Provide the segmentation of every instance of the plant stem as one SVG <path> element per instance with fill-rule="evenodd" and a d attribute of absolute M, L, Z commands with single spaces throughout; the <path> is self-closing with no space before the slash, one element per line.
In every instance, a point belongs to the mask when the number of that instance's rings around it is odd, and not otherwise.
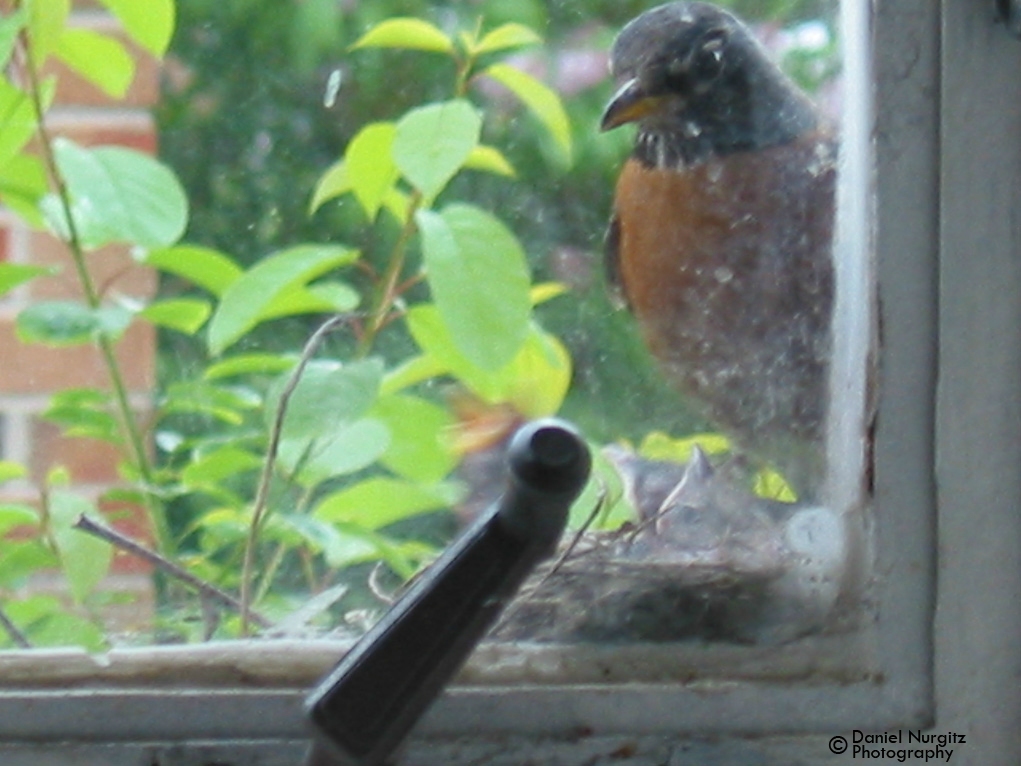
<path fill-rule="evenodd" d="M 467 86 L 469 78 L 475 63 L 475 57 L 469 49 L 464 58 L 456 57 L 456 72 L 454 88 L 454 98 L 463 98 L 467 92 Z M 476 26 L 472 38 L 473 41 L 477 41 L 481 33 L 483 19 L 481 16 L 476 19 Z"/>
<path fill-rule="evenodd" d="M 255 550 L 258 544 L 261 527 L 267 512 L 269 491 L 277 457 L 287 407 L 305 369 L 328 333 L 351 321 L 353 314 L 342 314 L 333 317 L 322 324 L 307 341 L 297 364 L 281 393 L 270 433 L 266 456 L 261 473 L 244 552 L 241 575 L 241 635 L 248 635 L 255 557 Z"/>
<path fill-rule="evenodd" d="M 267 594 L 271 586 L 277 571 L 289 549 L 286 543 L 280 541 L 270 558 L 269 562 L 265 568 L 259 585 L 255 590 L 253 600 L 256 604 Z"/>
<path fill-rule="evenodd" d="M 101 307 L 101 298 L 86 262 L 85 252 L 74 215 L 70 194 L 55 157 L 52 138 L 45 124 L 45 109 L 43 104 L 38 72 L 32 59 L 30 43 L 26 34 L 21 32 L 21 52 L 29 86 L 29 92 L 37 125 L 37 132 L 45 165 L 56 191 L 67 226 L 67 239 L 65 243 L 68 247 L 86 303 L 93 311 Z M 170 553 L 173 543 L 167 523 L 163 506 L 150 491 L 155 485 L 153 468 L 133 410 L 120 365 L 116 357 L 114 343 L 104 331 L 97 332 L 97 341 L 113 391 L 121 427 L 127 438 L 132 458 L 146 486 L 146 507 L 159 549 Z"/>
<path fill-rule="evenodd" d="M 399 282 L 404 268 L 408 243 L 416 231 L 415 216 L 423 201 L 421 193 L 417 189 L 411 194 L 407 216 L 397 241 L 392 249 L 386 270 L 383 276 L 376 303 L 371 312 L 359 344 L 357 353 L 358 357 L 364 357 L 371 348 L 379 332 L 385 325 L 394 303 L 401 293 Z"/>

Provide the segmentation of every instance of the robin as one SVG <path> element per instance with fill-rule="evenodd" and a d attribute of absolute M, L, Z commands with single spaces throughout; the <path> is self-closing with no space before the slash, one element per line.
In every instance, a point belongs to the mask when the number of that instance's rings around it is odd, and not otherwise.
<path fill-rule="evenodd" d="M 620 174 L 607 239 L 606 260 L 609 283 L 637 319 L 650 350 L 687 397 L 742 450 L 778 468 L 803 495 L 814 495 L 821 483 L 833 285 L 832 242 L 837 142 L 810 99 L 775 65 L 747 27 L 730 13 L 701 2 L 673 2 L 647 11 L 627 24 L 616 38 L 611 51 L 611 72 L 622 83 L 603 113 L 601 128 L 606 131 L 630 122 L 638 124 L 635 145 Z"/>

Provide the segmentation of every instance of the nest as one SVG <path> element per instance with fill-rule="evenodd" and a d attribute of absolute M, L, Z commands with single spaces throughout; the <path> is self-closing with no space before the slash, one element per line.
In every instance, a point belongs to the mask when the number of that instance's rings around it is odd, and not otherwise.
<path fill-rule="evenodd" d="M 492 634 L 497 639 L 542 642 L 668 642 L 698 639 L 705 640 L 755 641 L 763 626 L 772 623 L 776 605 L 771 595 L 772 586 L 788 571 L 780 545 L 749 549 L 739 542 L 711 547 L 665 547 L 658 550 L 631 530 L 614 533 L 589 533 L 561 547 L 560 555 L 535 571 Z"/>

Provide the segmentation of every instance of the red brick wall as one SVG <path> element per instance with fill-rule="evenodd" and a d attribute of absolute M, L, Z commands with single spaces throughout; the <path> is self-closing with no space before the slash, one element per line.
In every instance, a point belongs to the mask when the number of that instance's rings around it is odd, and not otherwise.
<path fill-rule="evenodd" d="M 39 419 L 52 393 L 69 387 L 90 386 L 110 388 L 100 352 L 89 345 L 57 350 L 18 342 L 13 325 L 19 311 L 36 299 L 72 299 L 82 296 L 66 246 L 48 234 L 31 231 L 7 211 L 0 212 L 0 261 L 60 266 L 61 274 L 38 279 L 0 300 L 0 457 L 27 464 L 32 481 L 38 481 L 54 465 L 64 465 L 78 489 L 94 495 L 117 480 L 115 450 L 92 441 L 62 438 L 57 428 Z M 122 38 L 136 59 L 136 77 L 125 99 L 113 101 L 94 86 L 56 63 L 47 63 L 47 71 L 59 75 L 56 99 L 46 122 L 52 134 L 66 136 L 84 145 L 116 144 L 155 153 L 157 133 L 149 110 L 159 95 L 159 62 Z M 95 281 L 104 292 L 143 297 L 152 296 L 157 282 L 153 272 L 135 265 L 126 247 L 109 246 L 88 255 Z M 148 327 L 133 326 L 117 346 L 117 355 L 133 400 L 142 412 L 147 408 L 154 382 L 155 358 L 155 333 Z M 86 3 L 77 3 L 70 24 L 117 34 L 116 20 Z M 13 484 L 6 487 L 8 495 L 31 495 L 30 486 Z"/>

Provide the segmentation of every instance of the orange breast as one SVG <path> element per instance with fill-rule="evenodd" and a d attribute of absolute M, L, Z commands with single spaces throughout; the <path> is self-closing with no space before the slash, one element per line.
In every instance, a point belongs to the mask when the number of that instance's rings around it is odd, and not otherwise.
<path fill-rule="evenodd" d="M 832 289 L 831 245 L 835 174 L 831 146 L 823 137 L 814 136 L 789 144 L 758 151 L 734 153 L 684 170 L 648 168 L 633 158 L 626 163 L 618 183 L 615 206 L 619 227 L 619 273 L 624 293 L 642 327 L 649 347 L 686 392 L 702 405 L 708 417 L 746 443 L 755 444 L 758 434 L 781 431 L 812 439 L 820 436 L 824 407 Z"/>

